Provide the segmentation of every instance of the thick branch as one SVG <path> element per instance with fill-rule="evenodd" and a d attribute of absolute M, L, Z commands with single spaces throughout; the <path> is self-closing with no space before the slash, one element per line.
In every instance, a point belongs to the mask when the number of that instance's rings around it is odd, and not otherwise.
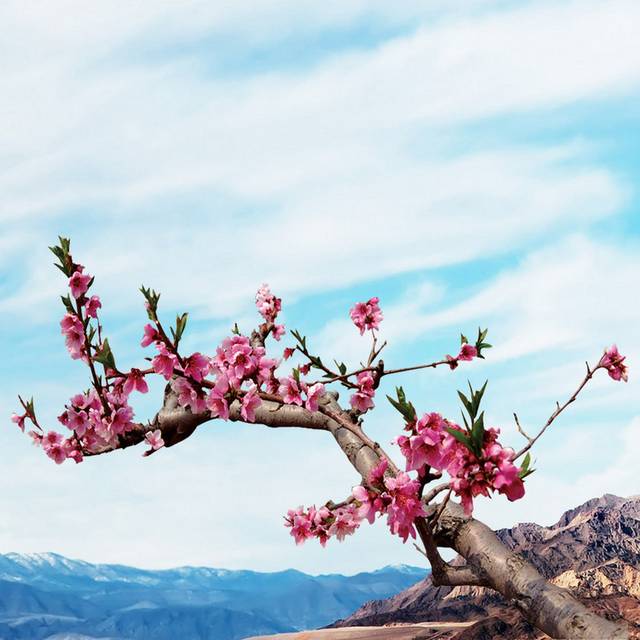
<path fill-rule="evenodd" d="M 166 447 L 174 446 L 192 435 L 198 426 L 214 419 L 208 410 L 195 415 L 188 409 L 180 406 L 177 401 L 177 396 L 169 384 L 165 389 L 163 406 L 151 422 L 146 424 L 138 423 L 119 438 L 117 446 L 109 446 L 90 452 L 85 452 L 86 456 L 98 455 L 140 444 L 145 440 L 146 433 L 159 429 Z M 264 399 L 261 405 L 256 411 L 256 423 L 273 428 L 287 427 L 320 430 L 329 430 L 330 418 L 319 412 L 311 412 L 295 405 L 287 405 Z M 234 400 L 229 409 L 229 420 L 234 421 L 244 421 L 241 416 L 241 404 Z"/>
<path fill-rule="evenodd" d="M 532 624 L 554 638 L 582 639 L 589 638 L 612 639 L 623 639 L 628 637 L 627 626 L 611 622 L 591 612 L 567 591 L 546 581 L 531 564 L 502 544 L 494 532 L 481 522 L 465 516 L 460 506 L 450 502 L 444 510 L 435 526 L 434 541 L 440 546 L 452 547 L 472 566 L 486 576 L 489 585 L 514 603 Z"/>
<path fill-rule="evenodd" d="M 454 566 L 446 562 L 439 553 L 429 526 L 425 519 L 419 519 L 416 523 L 416 527 L 425 547 L 425 555 L 428 560 L 432 570 L 431 577 L 432 583 L 436 586 L 459 586 L 463 585 L 472 586 L 481 586 L 490 587 L 491 585 L 488 579 L 481 571 L 470 565 L 462 566 Z"/>

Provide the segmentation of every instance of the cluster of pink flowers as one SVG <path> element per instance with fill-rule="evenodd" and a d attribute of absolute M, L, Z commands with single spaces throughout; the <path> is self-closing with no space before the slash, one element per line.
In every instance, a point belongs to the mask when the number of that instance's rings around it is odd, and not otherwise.
<path fill-rule="evenodd" d="M 211 358 L 198 352 L 192 354 L 180 362 L 179 358 L 163 340 L 159 332 L 152 325 L 146 324 L 141 344 L 146 347 L 153 343 L 159 353 L 152 360 L 153 371 L 169 380 L 173 377 L 172 386 L 178 397 L 178 403 L 196 413 L 209 409 L 214 417 L 228 419 L 230 401 L 235 397 L 242 398 L 241 414 L 244 420 L 255 421 L 255 410 L 262 404 L 257 391 L 264 385 L 269 392 L 276 393 L 279 383 L 274 374 L 279 362 L 266 356 L 266 350 L 261 346 L 253 346 L 247 336 L 234 335 L 225 339 L 217 349 L 215 357 Z M 209 394 L 201 384 L 209 374 L 214 376 L 213 387 Z"/>
<path fill-rule="evenodd" d="M 426 515 L 420 495 L 420 484 L 418 480 L 411 478 L 406 472 L 400 472 L 396 476 L 385 475 L 388 465 L 387 459 L 382 459 L 378 466 L 373 469 L 368 479 L 371 490 L 361 485 L 354 488 L 352 494 L 358 505 L 358 515 L 372 523 L 377 514 L 387 514 L 387 523 L 392 533 L 402 538 L 405 543 L 409 537 L 416 538 L 414 523 L 415 519 Z"/>
<path fill-rule="evenodd" d="M 71 311 L 72 307 L 69 299 L 67 311 L 60 323 L 61 331 L 65 338 L 66 345 L 72 359 L 87 360 L 85 329 L 82 319 L 75 311 Z M 83 273 L 84 269 L 83 265 L 74 265 L 75 270 L 69 279 L 68 284 L 72 295 L 81 309 L 84 309 L 87 318 L 97 318 L 98 311 L 102 306 L 99 296 L 84 297 L 93 280 L 92 276 Z"/>
<path fill-rule="evenodd" d="M 278 393 L 286 404 L 291 404 L 303 406 L 310 411 L 318 411 L 319 401 L 325 391 L 325 386 L 321 383 L 316 383 L 310 386 L 301 380 L 298 380 L 292 376 L 279 379 Z M 301 398 L 304 392 L 306 399 Z"/>
<path fill-rule="evenodd" d="M 52 459 L 57 464 L 61 464 L 67 459 L 74 459 L 76 463 L 82 462 L 83 456 L 81 449 L 77 440 L 71 437 L 65 439 L 63 435 L 54 431 L 50 431 L 43 435 L 31 430 L 29 434 L 32 438 L 35 444 L 41 446 L 48 457 Z"/>
<path fill-rule="evenodd" d="M 118 378 L 111 390 L 103 390 L 102 400 L 93 389 L 85 393 L 78 394 L 72 397 L 64 412 L 58 418 L 59 422 L 72 431 L 76 439 L 85 450 L 94 451 L 106 446 L 116 446 L 120 435 L 124 434 L 134 427 L 133 419 L 134 413 L 128 402 L 128 396 L 135 388 L 129 383 L 129 378 Z"/>
<path fill-rule="evenodd" d="M 324 548 L 330 537 L 335 537 L 341 542 L 346 536 L 354 533 L 360 525 L 362 518 L 358 513 L 358 507 L 352 503 L 332 509 L 322 505 L 318 510 L 314 505 L 305 510 L 302 506 L 294 510 L 289 510 L 285 519 L 285 526 L 291 529 L 290 534 L 294 537 L 296 544 L 301 544 L 310 538 L 316 537 Z"/>
<path fill-rule="evenodd" d="M 473 499 L 479 495 L 489 496 L 494 490 L 506 496 L 509 501 L 514 501 L 523 497 L 525 492 L 524 484 L 519 474 L 521 469 L 513 463 L 515 453 L 512 449 L 503 447 L 497 440 L 499 433 L 498 429 L 490 428 L 485 430 L 481 457 L 478 457 L 460 442 L 451 443 L 451 455 L 447 470 L 452 478 L 450 485 L 456 495 L 461 498 L 461 503 L 467 515 L 471 515 L 473 508 Z"/>
<path fill-rule="evenodd" d="M 351 395 L 350 399 L 350 403 L 353 409 L 363 413 L 374 407 L 373 399 L 375 395 L 375 378 L 372 371 L 364 371 L 356 375 L 356 380 L 358 387 L 358 391 Z"/>
<path fill-rule="evenodd" d="M 383 318 L 382 310 L 380 310 L 378 297 L 372 297 L 366 302 L 362 302 L 356 303 L 354 307 L 350 310 L 350 316 L 354 324 L 359 330 L 362 336 L 366 330 L 377 330 Z"/>
<path fill-rule="evenodd" d="M 271 332 L 274 338 L 278 341 L 284 335 L 285 329 L 284 325 L 276 325 L 275 322 L 278 314 L 281 310 L 281 299 L 274 295 L 267 284 L 263 284 L 258 290 L 256 296 L 256 306 L 260 314 L 265 320 L 269 324 L 273 325 Z"/>
<path fill-rule="evenodd" d="M 68 284 L 72 294 L 75 299 L 79 299 L 87 292 L 92 280 L 92 276 L 83 273 L 84 269 L 83 265 L 76 264 L 74 273 L 70 276 Z"/>
<path fill-rule="evenodd" d="M 420 496 L 420 483 L 402 471 L 395 476 L 386 475 L 388 462 L 383 458 L 378 466 L 373 469 L 368 479 L 371 489 L 359 484 L 353 489 L 351 501 L 344 505 L 330 510 L 327 506 L 317 509 L 313 506 L 306 510 L 302 506 L 295 510 L 289 510 L 284 525 L 291 529 L 290 533 L 298 545 L 312 537 L 318 538 L 323 546 L 330 537 L 334 536 L 341 541 L 347 535 L 354 533 L 364 519 L 373 524 L 376 515 L 386 515 L 388 525 L 392 533 L 402 538 L 405 543 L 409 537 L 416 538 L 416 531 L 414 525 L 415 519 L 426 515 Z"/>
<path fill-rule="evenodd" d="M 65 338 L 65 343 L 70 355 L 72 359 L 86 359 L 86 350 L 84 328 L 82 321 L 75 314 L 67 313 L 62 319 L 60 323 L 61 331 Z"/>
<path fill-rule="evenodd" d="M 599 362 L 599 366 L 606 368 L 608 373 L 611 378 L 617 381 L 621 380 L 627 382 L 628 378 L 627 366 L 624 364 L 625 356 L 623 356 L 619 353 L 616 345 L 615 344 L 606 350 Z"/>
<path fill-rule="evenodd" d="M 481 454 L 479 458 L 466 446 L 450 434 L 447 427 L 464 433 L 460 426 L 443 419 L 438 413 L 428 413 L 418 420 L 406 426 L 412 435 L 398 437 L 396 441 L 406 461 L 406 470 L 416 470 L 420 476 L 424 475 L 427 466 L 440 471 L 446 471 L 451 477 L 450 486 L 461 501 L 466 513 L 470 515 L 473 509 L 473 498 L 479 495 L 489 496 L 494 490 L 505 495 L 511 502 L 524 496 L 524 484 L 519 475 L 520 469 L 513 462 L 515 452 L 509 448 L 503 448 L 498 441 L 499 429 L 491 428 L 485 430 Z"/>
<path fill-rule="evenodd" d="M 407 429 L 412 435 L 401 435 L 396 440 L 405 459 L 407 471 L 416 470 L 421 476 L 427 465 L 436 469 L 444 468 L 446 460 L 449 456 L 450 447 L 443 446 L 445 440 L 454 440 L 445 429 L 448 423 L 436 412 L 423 415 L 419 420 L 407 424 Z"/>

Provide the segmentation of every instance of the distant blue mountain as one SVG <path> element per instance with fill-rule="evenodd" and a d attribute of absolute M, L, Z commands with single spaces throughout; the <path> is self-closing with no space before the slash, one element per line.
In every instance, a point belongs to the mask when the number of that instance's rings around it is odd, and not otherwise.
<path fill-rule="evenodd" d="M 425 577 L 425 569 L 402 565 L 388 566 L 376 571 L 348 576 L 333 574 L 313 576 L 294 570 L 266 573 L 198 567 L 184 567 L 167 570 L 146 570 L 120 565 L 100 565 L 69 559 L 53 553 L 25 554 L 0 554 L 0 640 L 133 640 L 237 640 L 253 635 L 277 633 L 320 627 L 347 616 L 367 601 L 392 596 Z"/>

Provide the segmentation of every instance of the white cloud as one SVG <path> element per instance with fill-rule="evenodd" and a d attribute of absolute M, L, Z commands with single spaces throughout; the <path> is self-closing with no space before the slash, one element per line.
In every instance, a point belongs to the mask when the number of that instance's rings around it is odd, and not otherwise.
<path fill-rule="evenodd" d="M 0 107 L 3 126 L 0 218 L 10 234 L 30 216 L 41 219 L 73 210 L 73 224 L 50 221 L 33 241 L 42 242 L 55 226 L 82 227 L 83 213 L 94 210 L 100 233 L 85 242 L 97 274 L 119 280 L 134 269 L 139 277 L 192 296 L 204 292 L 207 313 L 234 313 L 259 280 L 269 278 L 286 293 L 338 286 L 370 277 L 458 261 L 498 252 L 570 223 L 580 226 L 617 211 L 627 188 L 607 170 L 584 158 L 585 148 L 571 144 L 546 148 L 501 148 L 458 154 L 448 149 L 442 128 L 495 114 L 550 107 L 590 97 L 598 99 L 637 87 L 638 52 L 632 27 L 636 4 L 590 2 L 534 5 L 468 19 L 457 4 L 453 16 L 367 50 L 322 59 L 313 69 L 227 78 L 206 75 L 201 65 L 207 50 L 185 56 L 144 56 L 132 44 L 141 33 L 157 48 L 208 30 L 240 29 L 248 7 L 222 11 L 197 4 L 193 13 L 135 5 L 128 21 L 122 21 L 118 2 L 95 10 L 69 3 L 70 24 L 51 21 L 41 4 L 5 8 L 13 36 L 6 45 L 12 71 L 5 80 L 11 100 Z M 24 309 L 25 302 L 40 307 L 45 293 L 36 259 L 29 261 L 26 288 L 3 302 L 3 309 Z M 354 21 L 364 10 L 361 3 L 334 6 L 321 24 Z M 139 239 L 130 258 L 113 261 L 113 252 L 123 253 L 122 234 Z M 287 13 L 268 2 L 259 10 L 276 17 L 270 23 L 275 30 Z M 423 135 L 427 154 L 412 147 L 415 133 Z M 234 283 L 234 287 L 211 287 L 215 279 Z M 27 42 L 35 46 L 30 58 L 22 55 Z"/>

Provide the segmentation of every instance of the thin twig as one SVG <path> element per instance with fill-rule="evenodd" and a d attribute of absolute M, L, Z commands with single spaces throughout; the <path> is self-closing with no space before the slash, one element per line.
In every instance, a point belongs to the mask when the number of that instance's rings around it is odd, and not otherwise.
<path fill-rule="evenodd" d="M 517 428 L 520 434 L 530 443 L 532 442 L 532 438 L 524 431 L 520 424 L 519 419 L 516 413 L 514 412 L 513 414 Z"/>
<path fill-rule="evenodd" d="M 544 433 L 547 429 L 554 421 L 568 406 L 574 402 L 579 394 L 586 385 L 593 377 L 594 373 L 602 366 L 598 365 L 593 369 L 587 364 L 587 373 L 576 390 L 564 404 L 560 405 L 560 403 L 556 401 L 556 408 L 538 433 L 532 438 L 526 436 L 528 439 L 528 443 L 519 451 L 515 455 L 513 459 L 516 460 L 530 450 L 531 448 Z"/>

